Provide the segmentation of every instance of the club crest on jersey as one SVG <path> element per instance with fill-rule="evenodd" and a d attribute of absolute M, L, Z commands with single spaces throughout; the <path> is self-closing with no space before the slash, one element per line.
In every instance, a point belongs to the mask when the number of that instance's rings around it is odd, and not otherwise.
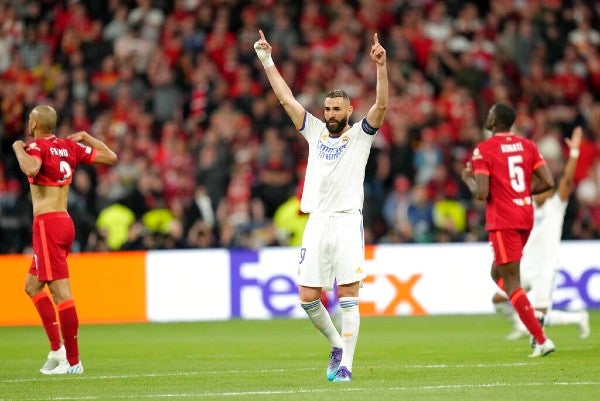
<path fill-rule="evenodd" d="M 36 142 L 32 142 L 28 145 L 28 149 L 40 150 L 40 149 L 37 144 Z"/>
<path fill-rule="evenodd" d="M 472 160 L 476 160 L 483 159 L 483 157 L 480 152 L 478 148 L 475 148 L 472 156 Z"/>

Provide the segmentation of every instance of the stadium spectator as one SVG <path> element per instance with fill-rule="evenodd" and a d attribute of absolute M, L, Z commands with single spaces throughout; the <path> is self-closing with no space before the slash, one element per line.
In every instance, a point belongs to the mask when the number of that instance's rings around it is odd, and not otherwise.
<path fill-rule="evenodd" d="M 150 0 L 135 0 L 136 5 L 137 6 L 130 10 L 127 17 L 129 26 L 134 26 L 136 25 L 140 27 L 140 33 L 142 37 L 150 41 L 157 43 L 160 37 L 161 28 L 164 22 L 165 18 L 163 11 L 159 8 L 153 6 L 153 2 Z"/>
<path fill-rule="evenodd" d="M 255 196 L 261 200 L 265 208 L 265 216 L 272 218 L 278 206 L 284 203 L 294 191 L 294 162 L 288 144 L 277 129 L 269 128 L 265 132 L 256 167 L 258 171 L 253 190 Z"/>
<path fill-rule="evenodd" d="M 392 193 L 395 175 L 404 174 L 414 183 L 413 156 L 424 129 L 435 128 L 434 143 L 442 152 L 444 163 L 455 163 L 453 155 L 479 141 L 486 110 L 497 102 L 514 104 L 519 110 L 516 132 L 537 142 L 554 133 L 547 127 L 557 127 L 565 138 L 574 125 L 583 125 L 589 137 L 582 145 L 575 185 L 586 179 L 599 156 L 597 111 L 600 107 L 600 54 L 594 31 L 600 23 L 600 10 L 583 1 L 557 6 L 558 2 L 512 3 L 417 2 L 283 1 L 254 4 L 239 1 L 201 2 L 110 1 L 14 2 L 3 0 L 0 33 L 0 97 L 3 113 L 0 155 L 9 177 L 20 176 L 10 146 L 31 109 L 40 103 L 52 104 L 59 114 L 59 135 L 66 135 L 82 122 L 72 117 L 84 101 L 91 130 L 118 151 L 133 147 L 125 142 L 134 137 L 135 158 L 142 164 L 154 158 L 164 120 L 177 119 L 194 165 L 202 164 L 200 148 L 206 137 L 214 137 L 232 159 L 239 149 L 250 148 L 249 164 L 255 170 L 265 131 L 271 128 L 282 130 L 295 163 L 306 157 L 306 147 L 289 126 L 289 120 L 261 73 L 251 45 L 257 25 L 263 27 L 281 58 L 280 71 L 309 112 L 319 112 L 321 95 L 328 87 L 347 87 L 357 115 L 366 113 L 371 64 L 360 59 L 370 40 L 368 27 L 381 26 L 380 38 L 388 51 L 390 98 L 388 117 L 382 128 L 368 171 L 385 175 L 383 158 L 389 158 L 389 173 L 370 183 L 368 194 Z M 583 216 L 595 216 L 594 205 L 572 201 L 565 222 L 565 238 L 600 237 L 600 227 L 595 218 L 583 222 Z M 130 182 L 123 186 L 107 168 L 98 168 L 97 211 L 124 195 L 130 188 Z M 365 233 L 370 233 L 373 242 L 388 241 L 389 226 L 382 227 L 380 204 L 368 201 L 365 211 Z M 30 68 L 21 56 L 32 27 L 36 30 L 37 41 L 46 48 L 38 64 Z M 232 163 L 219 164 L 221 179 L 205 182 L 216 208 L 231 175 Z M 478 221 L 479 205 L 464 197 L 465 187 L 455 196 L 465 199 L 469 218 L 467 238 L 479 238 L 480 230 L 470 224 Z M 125 20 L 134 9 L 148 10 L 153 17 L 132 26 Z M 103 37 L 104 29 L 119 32 L 133 28 L 141 33 L 137 38 L 113 33 Z M 28 187 L 21 182 L 21 197 L 28 198 Z M 19 243 L 29 246 L 30 237 L 24 233 Z M 144 53 L 138 65 L 133 50 Z M 230 230 L 216 223 L 215 239 L 221 229 Z M 142 39 L 147 29 L 155 39 Z M 156 76 L 169 77 L 165 86 Z M 179 101 L 168 103 L 175 92 Z M 475 79 L 483 73 L 486 80 Z"/>
<path fill-rule="evenodd" d="M 412 242 L 413 237 L 412 228 L 408 215 L 408 210 L 411 203 L 411 196 L 410 192 L 411 184 L 409 180 L 406 176 L 399 174 L 394 181 L 394 190 L 387 194 L 383 204 L 383 216 L 385 220 L 388 231 L 384 237 L 384 241 L 400 243 L 407 242 Z"/>
<path fill-rule="evenodd" d="M 420 184 L 416 183 L 411 189 L 411 196 L 407 211 L 407 217 L 412 229 L 412 238 L 415 242 L 422 243 L 428 243 L 433 241 L 434 229 L 433 203 L 428 194 L 427 186 L 424 184 Z"/>
<path fill-rule="evenodd" d="M 117 5 L 112 17 L 108 23 L 104 25 L 102 32 L 102 37 L 104 41 L 112 43 L 118 38 L 126 34 L 128 30 L 129 24 L 127 20 L 128 18 L 128 10 L 127 6 L 123 3 L 117 1 Z"/>
<path fill-rule="evenodd" d="M 127 207 L 119 203 L 114 203 L 100 210 L 96 222 L 97 230 L 102 233 L 110 250 L 120 250 L 122 246 L 128 239 L 128 234 L 130 227 L 136 222 L 134 213 Z"/>
<path fill-rule="evenodd" d="M 31 217 L 30 214 L 30 201 L 24 197 L 20 182 L 15 178 L 8 176 L 4 164 L 0 161 L 0 253 L 22 253 L 26 248 L 27 244 L 24 239 L 26 235 L 30 236 Z"/>

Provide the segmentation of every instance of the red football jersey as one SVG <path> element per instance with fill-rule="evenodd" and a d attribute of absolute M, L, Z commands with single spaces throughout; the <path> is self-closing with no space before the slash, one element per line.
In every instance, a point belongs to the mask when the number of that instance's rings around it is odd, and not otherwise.
<path fill-rule="evenodd" d="M 485 174 L 489 176 L 489 194 L 487 199 L 486 216 L 486 230 L 519 229 L 531 230 L 533 223 L 533 211 L 531 191 L 532 172 L 545 162 L 534 142 L 508 132 L 506 133 L 497 133 L 490 138 L 480 143 L 475 149 L 472 156 L 472 167 L 475 174 Z"/>
<path fill-rule="evenodd" d="M 76 167 L 81 163 L 90 164 L 95 160 L 96 150 L 90 147 L 68 139 L 57 138 L 56 136 L 35 139 L 27 144 L 26 150 L 28 154 L 41 160 L 42 164 L 38 174 L 34 177 L 29 177 L 29 182 L 33 184 L 47 186 L 62 186 L 70 184 Z"/>

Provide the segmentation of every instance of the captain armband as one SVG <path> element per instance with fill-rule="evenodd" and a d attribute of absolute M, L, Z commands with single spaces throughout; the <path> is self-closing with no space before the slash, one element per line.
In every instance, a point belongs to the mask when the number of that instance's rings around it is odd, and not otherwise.
<path fill-rule="evenodd" d="M 377 133 L 378 129 L 373 127 L 367 122 L 366 118 L 363 118 L 361 125 L 363 131 L 370 135 L 374 135 Z"/>

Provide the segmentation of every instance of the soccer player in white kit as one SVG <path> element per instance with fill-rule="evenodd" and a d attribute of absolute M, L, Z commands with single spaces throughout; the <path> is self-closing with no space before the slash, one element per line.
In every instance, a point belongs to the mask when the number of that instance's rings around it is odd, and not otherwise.
<path fill-rule="evenodd" d="M 386 52 L 379 42 L 375 32 L 369 55 L 376 67 L 376 99 L 364 118 L 350 126 L 349 119 L 353 110 L 347 94 L 341 90 L 333 90 L 326 95 L 324 102 L 324 122 L 307 112 L 294 96 L 275 66 L 271 56 L 272 48 L 265 38 L 263 32 L 259 30 L 260 39 L 253 46 L 264 67 L 266 74 L 275 94 L 296 128 L 308 142 L 309 154 L 300 210 L 310 215 L 304 232 L 300 256 L 297 281 L 301 305 L 316 328 L 330 341 L 332 348 L 326 374 L 328 381 L 345 382 L 352 380 L 352 364 L 359 331 L 360 318 L 358 306 L 358 294 L 361 281 L 367 276 L 364 267 L 364 243 L 362 213 L 364 194 L 363 188 L 366 163 L 377 131 L 383 123 L 388 101 L 388 81 L 386 63 Z M 341 334 L 337 331 L 328 312 L 320 300 L 321 290 L 330 290 L 336 281 L 337 291 L 342 313 Z"/>
<path fill-rule="evenodd" d="M 571 139 L 565 139 L 570 149 L 569 156 L 557 188 L 534 196 L 534 225 L 528 240 L 524 248 L 521 263 L 521 280 L 522 286 L 528 293 L 539 320 L 546 326 L 573 324 L 578 325 L 580 338 L 587 338 L 590 333 L 589 316 L 587 311 L 564 311 L 551 309 L 552 303 L 551 297 L 554 287 L 554 281 L 558 267 L 558 255 L 565 214 L 572 188 L 572 183 L 582 138 L 582 129 L 578 127 L 573 130 Z M 496 310 L 508 316 L 513 321 L 514 329 L 506 338 L 510 339 L 517 339 L 529 334 L 508 303 L 508 298 L 503 291 L 499 291 L 493 295 L 493 302 Z"/>

